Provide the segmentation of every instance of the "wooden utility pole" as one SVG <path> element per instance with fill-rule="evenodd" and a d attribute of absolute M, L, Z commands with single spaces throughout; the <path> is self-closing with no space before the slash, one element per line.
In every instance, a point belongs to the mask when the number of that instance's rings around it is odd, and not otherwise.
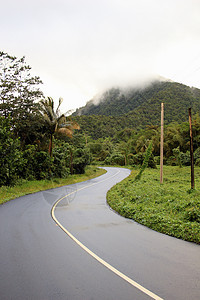
<path fill-rule="evenodd" d="M 164 128 L 163 130 L 164 124 L 164 103 L 161 103 L 161 131 L 160 146 L 160 182 L 162 185 L 163 181 L 163 136 Z"/>
<path fill-rule="evenodd" d="M 192 121 L 191 112 L 191 108 L 189 108 L 189 119 L 190 135 L 190 152 L 191 168 L 191 189 L 194 189 L 195 186 L 194 181 L 194 162 L 193 147 L 193 142 L 192 127 Z"/>

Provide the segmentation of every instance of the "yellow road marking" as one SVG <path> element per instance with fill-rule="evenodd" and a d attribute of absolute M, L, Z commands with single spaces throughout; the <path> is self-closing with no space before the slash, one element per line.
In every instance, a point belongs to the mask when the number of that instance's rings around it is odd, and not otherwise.
<path fill-rule="evenodd" d="M 165 299 L 161 298 L 152 292 L 142 286 L 121 272 L 102 259 L 89 249 L 83 244 L 65 228 L 58 220 L 55 216 L 55 210 L 58 203 L 68 196 L 74 193 L 75 193 L 75 191 L 73 192 L 68 194 L 58 200 L 53 206 L 51 211 L 51 215 L 53 219 L 60 228 L 77 244 L 85 251 L 95 259 L 107 268 L 120 277 L 126 281 L 133 286 L 149 296 L 153 299 L 158 300 L 163 300 Z M 120 171 L 117 172 L 117 173 L 106 179 L 99 182 L 88 185 L 77 190 L 78 191 L 79 191 L 92 186 L 98 184 L 111 178 L 117 175 Z"/>

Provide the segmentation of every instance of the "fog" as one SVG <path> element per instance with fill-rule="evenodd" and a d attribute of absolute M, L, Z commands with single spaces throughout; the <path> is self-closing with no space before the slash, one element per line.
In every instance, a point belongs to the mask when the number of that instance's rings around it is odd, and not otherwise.
<path fill-rule="evenodd" d="M 33 74 L 40 76 L 44 83 L 43 88 L 45 95 L 53 97 L 57 102 L 60 96 L 64 99 L 63 110 L 74 109 L 82 106 L 95 95 L 112 86 L 139 86 L 151 80 L 160 76 L 192 86 L 200 87 L 200 0 L 100 0 L 36 0 L 32 1 L 18 0 L 9 0 L 1 3 L 1 16 L 0 20 L 1 40 L 1 50 L 9 53 L 18 57 L 25 55 L 27 63 L 32 67 Z"/>

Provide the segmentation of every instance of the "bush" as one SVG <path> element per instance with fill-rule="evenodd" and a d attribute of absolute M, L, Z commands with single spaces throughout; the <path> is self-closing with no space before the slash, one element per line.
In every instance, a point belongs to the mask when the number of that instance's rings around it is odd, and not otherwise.
<path fill-rule="evenodd" d="M 50 159 L 49 153 L 44 151 L 39 151 L 37 150 L 37 146 L 33 145 L 27 145 L 24 151 L 23 152 L 23 156 L 24 163 L 23 167 L 19 170 L 19 174 L 20 178 L 26 179 L 29 180 L 35 180 L 33 179 L 39 180 L 47 178 L 52 177 L 53 161 L 52 157 Z"/>
<path fill-rule="evenodd" d="M 117 165 L 124 166 L 125 164 L 125 160 L 124 156 L 121 153 L 115 152 L 114 153 L 110 155 L 110 156 L 105 159 L 105 163 L 111 165 Z"/>
<path fill-rule="evenodd" d="M 135 165 L 142 165 L 144 158 L 143 153 L 139 153 L 132 156 L 132 164 Z"/>
<path fill-rule="evenodd" d="M 167 159 L 166 164 L 168 166 L 177 166 L 178 164 L 177 165 L 177 160 L 175 156 L 171 156 Z"/>
<path fill-rule="evenodd" d="M 85 172 L 85 168 L 91 161 L 91 155 L 88 149 L 84 148 L 77 148 L 79 149 L 75 149 L 73 153 L 73 173 L 78 174 L 84 174 Z"/>
<path fill-rule="evenodd" d="M 143 162 L 144 162 L 145 154 L 146 153 L 139 153 L 137 154 L 132 156 L 131 161 L 133 166 L 138 165 L 142 166 Z M 156 162 L 152 153 L 151 154 L 149 158 L 147 167 L 156 169 Z"/>
<path fill-rule="evenodd" d="M 70 154 L 69 150 L 69 146 L 70 147 L 68 143 L 62 143 L 61 145 L 57 145 L 53 150 L 53 166 L 52 170 L 54 178 L 55 177 L 62 178 L 66 178 L 69 174 L 70 172 L 68 160 Z"/>
<path fill-rule="evenodd" d="M 190 153 L 188 150 L 186 153 L 180 152 L 175 155 L 169 157 L 166 162 L 166 165 L 173 166 L 181 166 L 179 167 L 186 166 L 190 166 Z M 175 149 L 173 149 L 174 154 L 175 153 Z"/>
<path fill-rule="evenodd" d="M 35 153 L 35 165 L 33 166 L 34 170 L 35 177 L 38 181 L 39 180 L 52 177 L 52 171 L 51 169 L 53 165 L 52 162 L 52 158 L 48 155 L 50 154 L 44 151 L 40 151 Z"/>
<path fill-rule="evenodd" d="M 23 153 L 23 158 L 25 162 L 25 164 L 23 168 L 20 173 L 20 177 L 28 180 L 32 180 L 36 179 L 35 174 L 35 169 L 36 163 L 35 158 L 35 154 L 37 150 L 35 145 L 27 145 L 24 150 Z"/>
<path fill-rule="evenodd" d="M 91 142 L 89 143 L 88 143 L 87 147 L 89 148 L 91 153 L 93 154 L 97 154 L 98 155 L 102 150 L 102 143 L 98 142 Z"/>
<path fill-rule="evenodd" d="M 191 162 L 190 157 L 190 151 L 185 152 L 187 153 L 180 152 L 180 156 L 181 164 L 185 166 L 190 166 Z"/>

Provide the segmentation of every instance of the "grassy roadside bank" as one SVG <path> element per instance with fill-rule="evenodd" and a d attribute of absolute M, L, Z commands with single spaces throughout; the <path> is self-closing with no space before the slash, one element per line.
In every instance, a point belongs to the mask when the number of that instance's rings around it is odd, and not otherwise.
<path fill-rule="evenodd" d="M 76 183 L 94 178 L 106 173 L 105 169 L 100 169 L 94 166 L 87 166 L 85 172 L 85 174 L 81 174 L 71 175 L 65 179 L 61 179 L 59 178 L 51 180 L 31 181 L 23 181 L 19 184 L 12 187 L 8 187 L 4 186 L 0 187 L 0 204 L 2 204 L 8 201 L 24 195 L 34 193 L 40 191 L 58 187 L 62 186 Z"/>
<path fill-rule="evenodd" d="M 177 167 L 164 166 L 164 182 L 162 186 L 160 183 L 159 176 L 159 169 L 146 169 L 140 181 L 134 181 L 135 176 L 138 172 L 138 170 L 133 170 L 130 176 L 116 185 L 108 192 L 107 197 L 108 204 L 117 212 L 125 217 L 133 219 L 139 223 L 144 225 L 154 230 L 188 241 L 194 242 L 200 245 L 200 167 L 195 168 L 195 185 L 196 189 L 193 191 L 190 190 L 190 167 L 185 167 L 181 168 Z"/>

